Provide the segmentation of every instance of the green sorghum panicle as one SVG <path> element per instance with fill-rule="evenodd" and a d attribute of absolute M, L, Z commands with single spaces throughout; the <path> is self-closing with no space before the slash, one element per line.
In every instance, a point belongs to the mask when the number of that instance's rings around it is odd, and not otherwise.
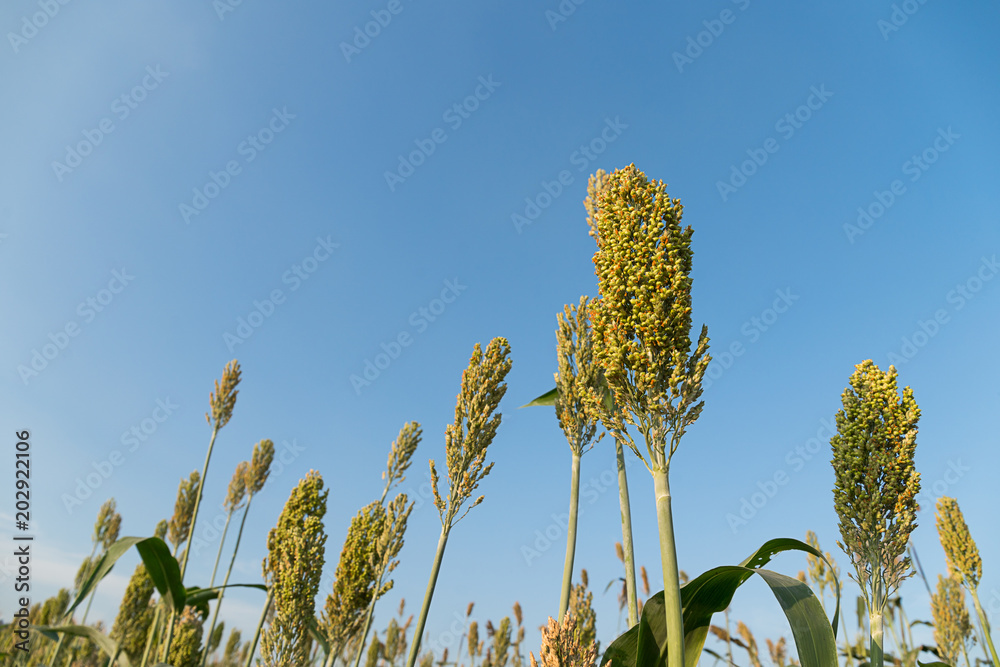
<path fill-rule="evenodd" d="M 100 509 L 94 528 L 94 542 L 100 544 L 105 551 L 117 540 L 119 534 L 121 521 L 121 515 L 117 513 L 115 500 L 112 498 L 105 502 Z"/>
<path fill-rule="evenodd" d="M 201 650 L 201 642 L 203 631 L 203 618 L 191 607 L 185 607 L 184 612 L 177 621 L 174 637 L 171 644 L 168 662 L 173 667 L 196 667 L 200 664 Z"/>
<path fill-rule="evenodd" d="M 223 505 L 229 514 L 234 512 L 241 506 L 246 496 L 246 485 L 247 471 L 249 468 L 249 462 L 243 461 L 237 465 L 230 483 L 227 489 L 227 495 Z"/>
<path fill-rule="evenodd" d="M 273 591 L 274 619 L 261 635 L 261 660 L 265 667 L 306 665 L 308 661 L 308 624 L 314 613 L 314 600 L 317 593 L 324 563 L 324 548 L 326 537 L 322 523 L 326 510 L 328 491 L 323 490 L 323 481 L 319 474 L 311 470 L 292 492 L 282 511 L 276 527 L 270 531 L 267 540 L 268 554 L 263 563 L 264 578 Z"/>
<path fill-rule="evenodd" d="M 215 380 L 215 391 L 210 393 L 210 402 L 211 412 L 206 414 L 206 421 L 216 429 L 220 429 L 226 425 L 231 418 L 238 392 L 237 387 L 241 378 L 241 371 L 238 361 L 232 360 L 224 369 L 222 380 Z"/>
<path fill-rule="evenodd" d="M 149 627 L 152 622 L 154 612 L 150 604 L 155 587 L 143 563 L 139 563 L 129 581 L 110 634 L 110 637 L 119 643 L 121 647 L 133 661 L 140 659 L 145 646 Z"/>
<path fill-rule="evenodd" d="M 576 631 L 581 641 L 586 645 L 594 644 L 599 653 L 600 644 L 596 639 L 596 614 L 592 605 L 593 594 L 587 590 L 586 585 L 581 583 L 574 586 L 571 590 L 569 610 L 576 622 Z"/>
<path fill-rule="evenodd" d="M 403 426 L 392 446 L 388 457 L 386 471 L 383 472 L 383 479 L 387 481 L 386 490 L 390 489 L 396 484 L 405 479 L 405 474 L 422 436 L 422 430 L 418 422 L 412 421 Z"/>
<path fill-rule="evenodd" d="M 555 402 L 556 416 L 573 453 L 580 457 L 589 444 L 593 443 L 597 431 L 599 416 L 592 403 L 588 400 L 589 394 L 603 392 L 604 383 L 600 368 L 594 359 L 592 330 L 589 323 L 588 306 L 588 297 L 582 296 L 578 305 L 566 305 L 563 313 L 558 314 L 557 345 L 558 371 L 555 375 L 557 391 Z"/>
<path fill-rule="evenodd" d="M 920 412 L 909 386 L 898 392 L 896 369 L 892 367 L 884 373 L 869 359 L 857 365 L 842 396 L 843 407 L 836 415 L 837 432 L 831 439 L 835 477 L 834 502 L 840 519 L 841 547 L 853 562 L 857 574 L 852 576 L 860 585 L 871 610 L 880 612 L 902 580 L 913 574 L 909 557 L 904 555 L 910 534 L 916 526 L 917 495 L 920 489 L 920 477 L 914 468 L 917 428 Z"/>
<path fill-rule="evenodd" d="M 976 544 L 972 538 L 956 499 L 948 497 L 940 497 L 937 502 L 936 522 L 940 540 L 945 552 L 947 566 L 950 573 L 958 573 L 971 588 L 978 587 L 982 574 L 982 562 Z"/>

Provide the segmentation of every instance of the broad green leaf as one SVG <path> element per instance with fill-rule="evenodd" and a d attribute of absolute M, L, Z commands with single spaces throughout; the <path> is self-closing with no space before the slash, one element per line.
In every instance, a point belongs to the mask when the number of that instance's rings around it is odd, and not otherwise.
<path fill-rule="evenodd" d="M 926 663 L 917 661 L 917 665 L 920 667 L 953 667 L 947 663 L 939 661 L 930 662 Z"/>
<path fill-rule="evenodd" d="M 257 589 L 266 592 L 267 586 L 260 584 L 227 584 L 229 585 L 203 589 L 199 588 L 192 588 L 187 591 L 186 605 L 195 606 L 218 598 L 219 591 L 225 588 L 244 587 Z"/>
<path fill-rule="evenodd" d="M 132 667 L 124 650 L 119 652 L 119 647 L 116 642 L 95 628 L 88 626 L 69 625 L 56 627 L 48 626 L 31 626 L 37 631 L 53 641 L 58 641 L 58 634 L 84 637 L 94 642 L 110 659 L 117 654 L 117 664 L 123 667 Z"/>
<path fill-rule="evenodd" d="M 764 579 L 781 605 L 792 629 L 802 667 L 837 667 L 835 631 L 820 603 L 807 585 L 795 579 L 761 568 L 774 554 L 788 550 L 801 550 L 822 557 L 821 553 L 806 544 L 794 539 L 776 539 L 768 542 L 737 566 L 722 566 L 704 573 L 681 588 L 681 600 L 685 633 L 685 667 L 695 667 L 702 652 L 713 614 L 727 609 L 738 587 L 755 574 Z M 609 646 L 601 662 L 602 667 L 610 662 L 612 667 L 663 667 L 666 663 L 666 629 L 663 596 L 661 591 L 645 602 L 639 624 L 622 635 Z M 835 622 L 839 614 L 839 589 Z"/>

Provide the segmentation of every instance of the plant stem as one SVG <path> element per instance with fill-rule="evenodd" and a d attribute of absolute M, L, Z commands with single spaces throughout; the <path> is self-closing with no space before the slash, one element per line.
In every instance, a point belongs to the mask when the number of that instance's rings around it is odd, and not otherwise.
<path fill-rule="evenodd" d="M 253 641 L 250 646 L 246 662 L 244 667 L 252 667 L 252 662 L 266 617 L 273 600 L 274 592 L 274 586 L 269 589 L 267 599 L 263 608 Z"/>
<path fill-rule="evenodd" d="M 360 667 L 361 660 L 372 619 L 376 600 L 374 596 L 368 608 L 357 654 L 354 665 L 354 667 Z M 380 589 L 385 570 L 381 570 L 377 579 L 375 589 L 376 593 Z"/>
<path fill-rule="evenodd" d="M 627 595 L 629 629 L 637 625 L 639 620 L 636 585 L 631 515 L 627 477 L 622 442 L 616 438 L 616 455 L 618 475 L 620 508 L 621 514 L 626 591 Z"/>
<path fill-rule="evenodd" d="M 881 611 L 869 611 L 870 631 L 870 663 L 871 667 L 884 667 L 883 638 L 883 616 Z"/>
<path fill-rule="evenodd" d="M 674 537 L 668 476 L 668 469 L 654 466 L 653 473 L 664 585 L 664 598 L 667 638 L 667 666 L 672 667 L 684 667 L 684 636 L 679 577 Z"/>
<path fill-rule="evenodd" d="M 217 553 L 217 555 L 210 580 L 209 588 L 213 587 L 218 568 L 226 538 L 229 524 L 232 516 L 232 510 L 227 515 L 226 521 L 222 535 L 220 540 L 220 544 Z"/>
<path fill-rule="evenodd" d="M 567 529 L 567 541 L 559 609 L 559 620 L 563 618 L 568 610 L 572 580 L 578 519 L 580 464 L 580 455 L 573 451 L 572 458 L 570 499 L 569 514 Z"/>
<path fill-rule="evenodd" d="M 219 428 L 217 422 L 213 428 L 195 500 L 187 542 L 183 557 L 180 566 L 180 578 L 183 585 L 191 547 L 195 534 L 196 522 L 206 481 L 207 473 L 214 444 Z M 164 658 L 168 657 L 172 641 L 176 608 L 171 610 L 167 634 Z"/>
<path fill-rule="evenodd" d="M 162 607 L 162 602 L 156 605 L 153 619 L 147 634 L 147 639 L 141 662 L 140 667 L 146 667 L 157 630 Z"/>
<path fill-rule="evenodd" d="M 233 552 L 231 560 L 218 596 L 217 602 L 207 636 L 210 638 L 215 626 L 224 596 L 224 588 L 227 584 L 236 558 L 249 508 L 253 495 L 250 494 L 247 501 L 238 531 L 236 543 Z M 206 664 L 208 652 L 208 643 L 206 642 L 201 664 L 203 667 Z M 222 539 L 225 540 L 225 531 Z M 227 517 L 227 529 L 229 521 Z"/>
<path fill-rule="evenodd" d="M 421 640 L 440 568 L 448 537 L 448 529 L 444 525 L 441 532 L 424 600 L 414 633 L 413 639 L 407 662 L 407 667 L 413 667 L 416 663 Z"/>
<path fill-rule="evenodd" d="M 1000 667 L 1000 659 L 998 659 L 997 652 L 992 640 L 990 626 L 987 618 L 982 608 L 976 587 L 970 587 L 970 591 L 979 620 L 986 645 L 988 646 L 994 667 Z"/>

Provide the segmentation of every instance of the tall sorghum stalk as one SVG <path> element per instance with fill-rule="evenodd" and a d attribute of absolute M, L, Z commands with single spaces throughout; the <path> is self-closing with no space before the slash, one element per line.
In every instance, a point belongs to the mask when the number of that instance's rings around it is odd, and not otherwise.
<path fill-rule="evenodd" d="M 683 436 L 702 411 L 702 381 L 709 362 L 707 328 L 703 326 L 696 349 L 691 352 L 692 229 L 680 227 L 682 208 L 678 199 L 670 200 L 662 181 L 650 181 L 633 165 L 612 173 L 597 197 L 592 232 L 599 248 L 594 256 L 600 296 L 592 306 L 595 353 L 614 398 L 613 410 L 606 409 L 602 396 L 592 393 L 592 403 L 600 412 L 604 427 L 639 456 L 653 476 L 664 583 L 664 609 L 667 637 L 668 666 L 681 667 L 684 663 L 684 639 L 679 578 L 672 515 L 672 498 L 669 485 L 669 464 Z M 629 424 L 636 427 L 645 440 L 645 454 L 641 452 L 626 429 Z"/>
<path fill-rule="evenodd" d="M 379 503 L 383 504 L 390 489 L 405 480 L 405 475 L 422 435 L 422 431 L 418 422 L 412 421 L 404 425 L 391 448 L 387 462 L 387 467 L 383 474 L 385 485 Z M 361 634 L 360 641 L 355 662 L 355 667 L 359 667 L 361 658 L 371 624 L 377 597 L 373 597 L 369 605 Z M 406 521 L 410 510 L 406 510 L 406 516 L 402 517 L 401 528 L 392 528 L 391 536 L 398 530 L 399 547 L 401 548 Z M 381 585 L 381 579 L 387 573 L 383 571 L 379 575 L 377 584 Z M 394 561 L 386 566 L 394 569 L 399 561 Z"/>
<path fill-rule="evenodd" d="M 225 366 L 221 382 L 215 380 L 215 391 L 210 394 L 210 403 L 211 413 L 206 413 L 206 420 L 212 427 L 210 440 L 194 503 L 190 529 L 193 535 L 208 469 L 217 433 L 231 420 L 238 392 L 237 387 L 241 378 L 239 363 L 234 360 Z M 176 611 L 172 611 L 167 632 L 165 654 L 169 655 L 174 630 Z M 180 564 L 180 577 L 183 582 L 193 540 L 189 539 Z"/>
<path fill-rule="evenodd" d="M 895 367 L 884 373 L 869 359 L 856 366 L 842 397 L 843 408 L 836 415 L 837 433 L 831 439 L 835 477 L 834 504 L 840 519 L 841 547 L 852 561 L 856 572 L 851 576 L 861 587 L 868 613 L 870 628 L 870 661 L 872 667 L 883 667 L 883 618 L 889 598 L 903 580 L 914 574 L 909 557 L 905 555 L 910 533 L 914 530 L 920 481 L 913 464 L 920 411 L 908 386 L 898 394 Z"/>
<path fill-rule="evenodd" d="M 261 662 L 266 667 L 287 667 L 305 665 L 309 655 L 309 623 L 314 617 L 314 605 L 324 562 L 326 536 L 323 528 L 328 492 L 323 490 L 323 481 L 318 472 L 311 470 L 292 492 L 282 511 L 276 527 L 269 532 L 267 541 L 268 553 L 262 564 L 265 581 L 273 594 L 275 609 L 274 619 L 263 632 L 261 638 Z"/>
<path fill-rule="evenodd" d="M 588 313 L 588 297 L 582 296 L 578 305 L 566 305 L 563 312 L 557 315 L 558 327 L 556 332 L 557 342 L 558 371 L 555 375 L 556 386 L 555 413 L 570 447 L 572 458 L 569 512 L 567 528 L 567 541 L 559 609 L 559 619 L 568 611 L 572 581 L 578 519 L 580 467 L 581 456 L 601 437 L 596 438 L 598 415 L 586 398 L 592 392 L 602 392 L 605 386 L 598 366 L 593 359 L 592 333 Z"/>
<path fill-rule="evenodd" d="M 991 636 L 991 629 L 978 595 L 978 586 L 982 576 L 982 562 L 976 544 L 972 538 L 956 499 L 948 497 L 940 497 L 937 502 L 937 528 L 940 540 L 945 552 L 949 575 L 959 577 L 963 586 L 970 592 L 980 625 L 980 629 L 994 667 L 1000 665 L 996 649 Z"/>
<path fill-rule="evenodd" d="M 446 427 L 445 440 L 448 487 L 443 498 L 439 492 L 439 477 L 434 461 L 430 461 L 431 480 L 435 506 L 438 510 L 442 527 L 425 596 L 415 629 L 406 667 L 415 667 L 419 652 L 419 648 L 449 534 L 454 525 L 485 498 L 480 494 L 460 516 L 460 511 L 482 480 L 492 469 L 493 463 L 486 464 L 487 450 L 493 439 L 501 420 L 500 413 L 493 414 L 507 389 L 504 379 L 511 367 L 509 342 L 504 338 L 498 337 L 491 340 L 485 352 L 476 344 L 467 369 L 463 372 L 460 392 L 457 399 L 454 423 Z"/>
<path fill-rule="evenodd" d="M 615 442 L 620 510 L 622 529 L 623 561 L 625 569 L 625 585 L 629 627 L 635 626 L 638 622 L 638 608 L 632 527 L 627 475 L 625 463 L 623 439 L 620 435 L 612 432 Z M 598 210 L 598 200 L 608 187 L 609 175 L 600 168 L 588 181 L 588 195 L 583 202 L 587 213 L 587 220 L 591 236 L 598 239 L 598 232 L 596 218 Z M 614 400 L 607 389 L 605 381 L 605 395 L 598 411 L 600 415 L 615 411 Z"/>

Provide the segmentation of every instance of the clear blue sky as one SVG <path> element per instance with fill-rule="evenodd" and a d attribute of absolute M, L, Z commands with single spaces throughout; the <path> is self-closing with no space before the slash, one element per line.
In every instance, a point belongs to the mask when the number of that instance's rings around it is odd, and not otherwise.
<path fill-rule="evenodd" d="M 856 363 L 871 358 L 884 368 L 893 360 L 923 411 L 916 460 L 931 504 L 940 492 L 958 498 L 983 555 L 983 601 L 1000 619 L 1000 540 L 995 530 L 1000 301 L 997 165 L 997 5 L 989 3 L 889 2 L 830 6 L 721 0 L 697 6 L 599 2 L 528 2 L 437 5 L 410 1 L 296 5 L 212 2 L 63 4 L 16 0 L 0 8 L 0 72 L 8 99 L 0 111 L 0 311 L 4 324 L 0 397 L 8 453 L 16 429 L 32 433 L 33 600 L 41 600 L 73 582 L 101 502 L 114 496 L 123 515 L 122 535 L 147 535 L 172 512 L 178 481 L 203 465 L 209 392 L 228 360 L 238 358 L 245 372 L 234 417 L 216 442 L 198 534 L 216 513 L 234 468 L 262 437 L 294 446 L 251 512 L 234 580 L 258 583 L 266 538 L 293 486 L 311 467 L 321 471 L 330 491 L 325 597 L 350 517 L 378 495 L 388 445 L 409 419 L 423 424 L 424 438 L 404 490 L 417 497 L 430 457 L 443 461 L 443 435 L 473 344 L 508 337 L 513 361 L 483 502 L 452 532 L 427 629 L 436 638 L 472 600 L 478 620 L 499 620 L 520 600 L 529 630 L 525 647 L 537 651 L 539 627 L 557 608 L 565 536 L 552 517 L 567 510 L 570 453 L 551 409 L 515 409 L 553 385 L 556 312 L 596 289 L 583 202 L 588 174 L 634 163 L 681 200 L 694 234 L 694 322 L 708 324 L 715 366 L 702 417 L 685 438 L 672 469 L 679 562 L 688 574 L 739 561 L 767 539 L 815 532 L 840 563 L 827 424 Z M 582 459 L 586 487 L 576 563 L 589 571 L 604 646 L 616 635 L 617 603 L 603 586 L 620 574 L 612 545 L 621 538 L 615 487 L 602 490 L 614 457 L 607 440 Z M 380 628 L 402 596 L 418 611 L 440 526 L 427 500 L 413 514 L 394 588 L 379 609 Z M 640 465 L 631 476 L 637 559 L 661 586 L 651 479 Z M 756 582 L 738 595 L 732 610 L 762 638 L 791 634 L 766 588 Z M 931 511 L 924 511 L 913 539 L 930 578 L 945 568 Z M 101 586 L 91 616 L 110 621 L 136 560 L 133 554 Z M 257 620 L 263 596 L 242 592 L 227 598 L 222 616 L 248 631 Z M 117 450 L 122 463 L 70 512 L 64 498 Z M 408 342 L 367 386 L 351 381 L 402 333 Z M 121 435 L 155 416 L 158 402 L 176 405 L 139 446 L 123 443 Z M 743 525 L 731 519 L 776 473 L 784 481 Z M 902 590 L 913 618 L 930 619 L 923 584 L 910 579 Z M 189 569 L 192 583 L 207 581 L 217 541 Z M 785 555 L 773 567 L 792 576 L 806 565 L 804 557 Z M 558 536 L 536 559 L 524 555 L 547 530 Z M 13 500 L 1 503 L 4 541 L 13 533 Z M 0 613 L 11 614 L 14 593 L 9 578 L 0 589 Z"/>

